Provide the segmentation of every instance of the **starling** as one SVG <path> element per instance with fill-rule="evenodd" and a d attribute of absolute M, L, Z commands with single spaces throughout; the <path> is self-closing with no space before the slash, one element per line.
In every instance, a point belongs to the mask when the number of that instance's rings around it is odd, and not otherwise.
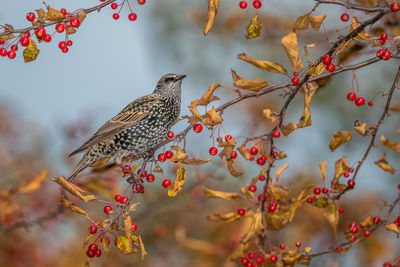
<path fill-rule="evenodd" d="M 159 80 L 153 93 L 141 97 L 128 104 L 123 110 L 97 130 L 95 134 L 79 148 L 72 152 L 69 156 L 83 151 L 87 151 L 74 169 L 67 181 L 72 181 L 77 174 L 97 161 L 106 158 L 113 158 L 115 163 L 121 166 L 124 157 L 141 157 L 146 160 L 152 157 L 155 151 L 162 141 L 166 139 L 168 132 L 173 125 L 180 114 L 181 94 L 181 82 L 187 75 L 166 74 Z"/>

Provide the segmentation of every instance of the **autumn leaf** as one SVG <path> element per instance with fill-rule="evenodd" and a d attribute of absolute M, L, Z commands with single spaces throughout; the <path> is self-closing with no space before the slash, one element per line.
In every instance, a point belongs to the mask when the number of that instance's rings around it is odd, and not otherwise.
<path fill-rule="evenodd" d="M 275 177 L 275 182 L 278 182 L 279 180 L 279 178 L 283 171 L 289 167 L 289 166 L 290 165 L 286 164 L 282 166 L 277 170 L 275 171 L 276 179 Z"/>
<path fill-rule="evenodd" d="M 257 233 L 264 228 L 263 223 L 262 216 L 263 218 L 263 213 L 262 213 L 260 208 L 258 208 L 256 212 L 252 218 L 252 222 L 249 230 L 242 239 L 243 239 L 243 242 L 245 242 L 249 241 L 251 237 L 252 237 Z"/>
<path fill-rule="evenodd" d="M 176 154 L 174 154 L 172 158 L 170 160 L 173 162 L 180 162 L 184 161 L 188 159 L 188 155 L 187 154 L 183 152 L 181 148 L 180 148 L 176 150 Z"/>
<path fill-rule="evenodd" d="M 264 88 L 270 84 L 262 78 L 245 79 L 237 74 L 232 68 L 231 71 L 233 79 L 233 85 L 239 88 L 246 90 L 254 91 L 258 91 Z"/>
<path fill-rule="evenodd" d="M 380 140 L 380 141 L 385 147 L 397 152 L 400 152 L 400 144 L 393 141 L 388 140 L 385 136 L 382 135 L 379 140 Z"/>
<path fill-rule="evenodd" d="M 389 107 L 389 110 L 392 111 L 400 112 L 400 103 L 399 101 L 396 105 L 392 106 Z"/>
<path fill-rule="evenodd" d="M 307 127 L 312 125 L 311 115 L 310 106 L 312 99 L 318 88 L 319 87 L 317 83 L 313 82 L 309 83 L 307 83 L 302 87 L 304 90 L 304 108 L 300 119 L 297 125 L 300 129 L 301 128 Z"/>
<path fill-rule="evenodd" d="M 398 224 L 393 223 L 392 224 L 386 225 L 383 226 L 387 229 L 386 230 L 396 233 L 398 237 L 400 235 L 400 231 L 398 226 L 396 225 Z"/>
<path fill-rule="evenodd" d="M 251 155 L 249 149 L 248 150 L 245 146 L 241 146 L 238 148 L 237 149 L 239 152 L 243 157 L 244 158 L 247 160 L 249 160 Z"/>
<path fill-rule="evenodd" d="M 37 57 L 40 51 L 37 47 L 37 46 L 34 40 L 30 39 L 29 38 L 29 43 L 28 45 L 23 51 L 24 62 L 26 63 L 32 61 L 34 61 Z"/>
<path fill-rule="evenodd" d="M 219 1 L 220 0 L 209 0 L 208 3 L 208 9 L 207 18 L 203 33 L 205 34 L 203 35 L 207 35 L 213 25 L 218 11 Z"/>
<path fill-rule="evenodd" d="M 299 53 L 298 45 L 297 40 L 297 36 L 295 32 L 292 32 L 282 38 L 281 43 L 284 48 L 287 55 L 294 69 L 297 70 L 301 69 L 303 67 Z"/>
<path fill-rule="evenodd" d="M 265 117 L 270 120 L 271 120 L 272 123 L 276 122 L 279 118 L 279 114 L 275 112 L 268 108 L 267 108 L 262 111 L 262 112 Z"/>
<path fill-rule="evenodd" d="M 326 17 L 326 15 L 324 14 L 316 16 L 311 16 L 310 14 L 310 22 L 311 26 L 315 31 L 319 31 L 320 27 L 322 23 Z"/>
<path fill-rule="evenodd" d="M 312 186 L 308 187 L 307 187 L 302 190 L 296 199 L 292 204 L 290 207 L 289 212 L 290 212 L 288 217 L 290 223 L 294 218 L 294 217 L 301 205 L 303 200 L 305 197 L 306 193 L 311 187 Z"/>
<path fill-rule="evenodd" d="M 183 159 L 179 161 L 183 164 L 189 165 L 193 165 L 197 166 L 202 165 L 211 161 L 211 159 L 207 158 L 203 160 L 198 158 L 186 158 L 188 159 Z"/>
<path fill-rule="evenodd" d="M 209 189 L 205 187 L 202 187 L 206 197 L 209 198 L 219 198 L 227 200 L 234 200 L 243 198 L 239 195 L 240 194 L 220 191 Z"/>
<path fill-rule="evenodd" d="M 234 159 L 231 159 L 227 160 L 228 169 L 232 176 L 237 177 L 241 176 L 243 172 L 239 170 L 237 170 L 235 163 L 233 160 Z"/>
<path fill-rule="evenodd" d="M 192 238 L 188 238 L 186 235 L 186 229 L 181 226 L 176 229 L 175 234 L 175 238 L 179 244 L 186 248 L 203 253 L 207 254 L 214 255 L 219 251 L 219 248 L 215 245 L 209 242 Z"/>
<path fill-rule="evenodd" d="M 284 136 L 287 136 L 298 128 L 297 124 L 293 123 L 288 123 L 290 124 L 284 125 L 281 126 L 282 132 Z"/>
<path fill-rule="evenodd" d="M 257 37 L 261 35 L 260 34 L 262 27 L 261 21 L 259 19 L 257 14 L 255 14 L 250 20 L 249 24 L 246 27 L 247 32 L 246 39 L 252 39 Z"/>
<path fill-rule="evenodd" d="M 66 31 L 68 35 L 70 35 L 76 33 L 77 30 L 73 27 L 67 27 Z"/>
<path fill-rule="evenodd" d="M 310 20 L 310 14 L 306 14 L 306 15 L 301 16 L 297 18 L 295 23 L 294 25 L 294 29 L 297 30 L 304 30 L 308 29 L 308 27 Z"/>
<path fill-rule="evenodd" d="M 385 171 L 389 173 L 393 174 L 399 171 L 400 170 L 395 170 L 386 160 L 386 154 L 384 153 L 379 160 L 374 162 L 375 164 Z"/>
<path fill-rule="evenodd" d="M 349 166 L 347 161 L 347 157 L 342 157 L 342 158 L 336 161 L 335 164 L 335 173 L 334 182 L 336 182 L 342 174 L 343 175 L 347 170 L 348 172 Z"/>
<path fill-rule="evenodd" d="M 42 170 L 42 171 L 31 179 L 24 185 L 20 187 L 17 188 L 18 193 L 31 193 L 37 191 L 45 180 L 47 179 L 47 170 Z"/>
<path fill-rule="evenodd" d="M 62 197 L 60 201 L 61 205 L 71 210 L 72 212 L 86 216 L 87 216 L 86 212 L 81 208 L 73 203 L 67 200 L 66 198 Z"/>
<path fill-rule="evenodd" d="M 333 229 L 335 237 L 337 237 L 337 230 L 339 219 L 339 214 L 338 209 L 336 203 L 330 203 L 323 213 L 324 218 L 327 219 L 328 222 L 332 229 Z"/>
<path fill-rule="evenodd" d="M 339 146 L 348 141 L 352 138 L 352 132 L 346 131 L 338 131 L 334 133 L 333 136 L 330 141 L 329 146 L 331 152 L 335 151 Z"/>
<path fill-rule="evenodd" d="M 78 18 L 80 23 L 79 26 L 79 27 L 81 26 L 83 22 L 86 17 L 86 13 L 84 12 L 78 12 L 77 14 L 77 18 Z"/>
<path fill-rule="evenodd" d="M 368 33 L 363 29 L 352 39 L 357 40 L 368 40 L 372 38 L 372 36 L 368 35 Z M 354 16 L 353 15 L 351 27 L 350 28 L 349 33 L 356 29 L 357 28 L 361 25 L 358 20 L 358 17 Z"/>
<path fill-rule="evenodd" d="M 326 174 L 326 170 L 327 160 L 324 161 L 320 163 L 319 164 L 321 177 L 323 182 L 323 184 L 325 184 Z"/>
<path fill-rule="evenodd" d="M 181 190 L 185 183 L 186 179 L 186 172 L 184 168 L 179 168 L 176 173 L 176 177 L 173 183 L 169 189 L 168 191 L 168 195 L 169 197 L 173 197 L 177 195 Z"/>
<path fill-rule="evenodd" d="M 36 10 L 36 11 L 38 15 L 38 17 L 37 21 L 41 23 L 44 23 L 44 18 L 46 14 L 46 13 L 43 9 L 40 9 Z"/>
<path fill-rule="evenodd" d="M 216 222 L 231 222 L 236 220 L 242 217 L 236 212 L 227 212 L 229 213 L 220 214 L 214 213 L 210 214 L 207 218 L 209 221 Z"/>
<path fill-rule="evenodd" d="M 360 134 L 360 135 L 365 136 L 366 136 L 366 135 L 368 131 L 366 130 L 368 125 L 366 123 L 362 123 L 362 124 L 355 126 L 354 125 L 354 130 Z"/>
<path fill-rule="evenodd" d="M 97 198 L 92 194 L 87 192 L 81 188 L 74 184 L 67 181 L 66 181 L 64 177 L 53 177 L 51 179 L 60 185 L 60 186 L 73 195 L 86 202 L 89 201 L 96 200 Z"/>
<path fill-rule="evenodd" d="M 144 244 L 140 235 L 139 236 L 139 244 L 141 251 L 141 259 L 143 262 L 145 255 L 146 257 L 147 253 L 145 249 Z"/>
<path fill-rule="evenodd" d="M 209 104 L 210 102 L 215 101 L 220 99 L 212 94 L 216 91 L 216 89 L 220 87 L 220 84 L 212 84 L 207 91 L 200 99 L 192 101 L 190 107 L 189 105 L 189 110 L 191 111 L 193 115 L 192 119 L 189 120 L 190 123 L 194 123 L 202 120 L 202 118 L 200 114 L 197 109 L 197 106 L 205 106 Z"/>
<path fill-rule="evenodd" d="M 115 242 L 116 245 L 120 252 L 124 255 L 133 254 L 131 253 L 136 253 L 137 251 L 133 245 L 132 246 L 131 241 L 124 236 L 118 236 Z"/>
<path fill-rule="evenodd" d="M 216 112 L 215 107 L 216 106 L 212 106 L 212 109 L 206 112 L 205 117 L 206 115 L 206 117 L 202 123 L 204 125 L 213 126 L 219 124 L 221 124 L 223 120 L 221 116 Z"/>
<path fill-rule="evenodd" d="M 287 73 L 287 71 L 281 64 L 268 61 L 265 61 L 257 60 L 251 57 L 246 55 L 245 53 L 242 53 L 237 55 L 238 58 L 246 62 L 251 64 L 256 67 L 266 71 L 285 74 Z"/>
<path fill-rule="evenodd" d="M 123 225 L 124 223 L 124 229 L 125 237 L 129 240 L 131 239 L 132 233 L 133 231 L 131 217 L 128 215 L 124 214 Z"/>
<path fill-rule="evenodd" d="M 61 11 L 54 9 L 49 6 L 47 6 L 48 11 L 44 19 L 46 20 L 59 22 L 65 19 L 64 15 Z"/>

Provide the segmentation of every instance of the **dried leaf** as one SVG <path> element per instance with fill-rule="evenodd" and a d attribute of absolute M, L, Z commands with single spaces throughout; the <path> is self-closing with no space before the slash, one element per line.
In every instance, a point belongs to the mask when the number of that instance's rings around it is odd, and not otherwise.
<path fill-rule="evenodd" d="M 309 61 L 310 62 L 312 61 L 310 57 L 308 52 L 308 48 L 312 48 L 315 47 L 315 43 L 314 43 L 304 46 L 304 53 L 305 55 Z"/>
<path fill-rule="evenodd" d="M 326 15 L 324 14 L 316 16 L 310 16 L 310 22 L 311 26 L 315 31 L 319 31 L 320 27 L 322 23 L 326 17 Z"/>
<path fill-rule="evenodd" d="M 368 216 L 360 223 L 360 227 L 361 225 L 365 228 L 369 228 L 372 227 L 374 223 L 373 224 L 373 220 L 372 216 L 368 215 L 370 216 Z"/>
<path fill-rule="evenodd" d="M 355 40 L 368 40 L 374 38 L 367 33 L 364 28 L 363 30 L 358 33 L 356 37 L 352 38 Z M 361 25 L 358 20 L 358 17 L 354 16 L 353 16 L 352 20 L 352 24 L 349 32 L 351 32 L 357 28 Z"/>
<path fill-rule="evenodd" d="M 223 191 L 212 190 L 205 187 L 202 187 L 203 190 L 207 198 L 219 198 L 229 200 L 234 200 L 243 198 L 238 194 L 236 193 L 223 192 Z"/>
<path fill-rule="evenodd" d="M 251 155 L 249 150 L 244 146 L 241 146 L 238 148 L 237 149 L 242 156 L 247 160 L 249 160 Z"/>
<path fill-rule="evenodd" d="M 46 14 L 46 12 L 42 9 L 38 9 L 40 10 L 36 10 L 36 11 L 38 15 L 38 17 L 37 21 L 41 22 L 39 23 L 44 23 L 44 18 Z"/>
<path fill-rule="evenodd" d="M 206 241 L 186 237 L 186 230 L 185 228 L 181 226 L 176 229 L 175 234 L 175 238 L 179 244 L 180 244 L 184 247 L 188 248 L 192 250 L 207 254 L 215 255 L 215 253 L 220 250 L 214 245 Z"/>
<path fill-rule="evenodd" d="M 384 153 L 381 158 L 377 161 L 374 162 L 375 164 L 385 171 L 392 174 L 396 173 L 399 170 L 395 170 L 386 160 L 386 154 Z"/>
<path fill-rule="evenodd" d="M 367 130 L 366 130 L 368 125 L 365 123 L 363 123 L 357 126 L 354 126 L 354 130 L 360 134 L 360 135 L 365 136 L 366 136 L 367 132 Z"/>
<path fill-rule="evenodd" d="M 189 159 L 183 159 L 179 161 L 183 164 L 192 165 L 193 165 L 197 166 L 202 165 L 211 161 L 211 159 L 207 158 L 203 160 L 198 158 L 191 158 Z"/>
<path fill-rule="evenodd" d="M 392 111 L 400 112 L 400 103 L 399 101 L 396 105 L 392 106 L 389 107 L 389 110 Z"/>
<path fill-rule="evenodd" d="M 297 70 L 301 69 L 303 66 L 299 53 L 298 45 L 297 40 L 297 36 L 295 32 L 292 32 L 282 38 L 281 43 L 284 48 L 287 55 L 294 69 Z"/>
<path fill-rule="evenodd" d="M 256 67 L 266 71 L 280 73 L 285 74 L 288 72 L 287 71 L 281 64 L 268 61 L 265 61 L 257 60 L 251 57 L 246 55 L 245 53 L 240 53 L 242 54 L 238 54 L 237 57 L 242 60 L 255 66 Z"/>
<path fill-rule="evenodd" d="M 188 155 L 186 153 L 182 152 L 183 151 L 179 148 L 176 152 L 171 159 L 172 162 L 180 162 L 184 161 L 188 159 Z"/>
<path fill-rule="evenodd" d="M 270 84 L 262 78 L 245 79 L 237 74 L 232 68 L 231 70 L 232 76 L 234 81 L 233 84 L 235 86 L 242 89 L 247 90 L 254 91 L 258 91 L 264 88 Z"/>
<path fill-rule="evenodd" d="M 248 241 L 256 234 L 261 230 L 264 228 L 262 218 L 262 213 L 260 208 L 258 208 L 253 218 L 250 229 L 249 230 L 242 239 L 244 243 Z"/>
<path fill-rule="evenodd" d="M 194 123 L 202 120 L 202 118 L 200 114 L 197 109 L 197 106 L 205 106 L 209 104 L 210 102 L 215 101 L 220 99 L 212 94 L 216 91 L 216 89 L 220 87 L 220 84 L 212 84 L 207 91 L 200 99 L 192 101 L 190 107 L 189 105 L 189 110 L 192 112 L 193 116 L 191 120 L 189 120 L 190 123 Z"/>
<path fill-rule="evenodd" d="M 339 214 L 338 209 L 336 203 L 330 203 L 326 209 L 324 210 L 323 215 L 327 220 L 334 232 L 335 238 L 337 237 L 337 230 L 339 219 Z"/>
<path fill-rule="evenodd" d="M 260 34 L 262 27 L 261 21 L 259 19 L 257 14 L 255 14 L 250 20 L 249 24 L 246 27 L 247 32 L 246 39 L 252 39 L 257 37 L 261 35 Z"/>
<path fill-rule="evenodd" d="M 283 132 L 284 136 L 287 136 L 298 128 L 297 124 L 291 123 L 287 124 L 289 125 L 282 125 L 281 130 L 282 128 L 282 134 Z"/>
<path fill-rule="evenodd" d="M 76 33 L 76 29 L 73 27 L 67 27 L 67 30 L 66 31 L 68 35 L 70 35 Z"/>
<path fill-rule="evenodd" d="M 46 180 L 47 176 L 47 172 L 46 170 L 42 170 L 42 171 L 31 179 L 24 185 L 18 188 L 17 189 L 18 193 L 31 193 L 37 191 L 45 180 Z"/>
<path fill-rule="evenodd" d="M 101 240 L 103 245 L 103 247 L 105 251 L 109 251 L 109 246 L 108 248 L 109 242 L 108 244 L 108 239 L 107 237 L 103 237 Z"/>
<path fill-rule="evenodd" d="M 71 210 L 72 212 L 86 216 L 87 216 L 86 212 L 78 206 L 69 201 L 63 197 L 62 197 L 60 201 L 61 205 Z"/>
<path fill-rule="evenodd" d="M 131 239 L 132 233 L 133 231 L 131 217 L 129 215 L 125 215 L 124 213 L 124 219 L 123 221 L 124 225 L 124 229 L 125 237 L 129 240 Z"/>
<path fill-rule="evenodd" d="M 336 182 L 342 174 L 343 175 L 347 170 L 348 172 L 349 166 L 347 161 L 347 157 L 342 157 L 341 159 L 336 161 L 335 164 L 335 173 L 334 182 Z"/>
<path fill-rule="evenodd" d="M 348 141 L 352 138 L 352 132 L 346 131 L 338 131 L 334 133 L 333 136 L 330 141 L 329 146 L 331 152 L 335 151 L 339 146 Z"/>
<path fill-rule="evenodd" d="M 309 69 L 307 73 L 310 75 L 312 74 L 319 75 L 325 70 L 326 66 L 323 62 L 320 62 L 315 68 L 314 66 Z"/>
<path fill-rule="evenodd" d="M 236 212 L 228 212 L 230 213 L 221 214 L 213 213 L 208 216 L 207 219 L 213 222 L 231 222 L 236 220 L 242 217 Z"/>
<path fill-rule="evenodd" d="M 400 144 L 393 141 L 388 140 L 385 136 L 382 135 L 379 140 L 380 140 L 380 141 L 385 147 L 397 152 L 400 152 Z"/>
<path fill-rule="evenodd" d="M 49 6 L 47 6 L 48 11 L 44 19 L 46 20 L 59 22 L 63 20 L 65 18 L 63 13 L 61 11 L 54 9 Z"/>
<path fill-rule="evenodd" d="M 64 177 L 53 177 L 52 180 L 59 184 L 62 187 L 67 191 L 73 195 L 86 202 L 89 201 L 96 200 L 97 198 L 92 194 L 86 191 L 74 184 L 67 181 L 66 181 Z"/>
<path fill-rule="evenodd" d="M 322 177 L 323 184 L 325 184 L 326 174 L 326 170 L 327 160 L 324 161 L 320 163 L 319 164 L 321 177 Z"/>
<path fill-rule="evenodd" d="M 36 59 L 40 51 L 37 47 L 36 42 L 31 39 L 29 39 L 29 43 L 27 47 L 23 50 L 23 54 L 24 60 L 25 63 L 33 61 Z"/>
<path fill-rule="evenodd" d="M 279 180 L 279 178 L 283 171 L 289 167 L 289 166 L 290 165 L 286 164 L 282 166 L 277 170 L 275 171 L 276 179 L 275 177 L 275 182 L 278 182 Z"/>
<path fill-rule="evenodd" d="M 206 112 L 206 117 L 202 123 L 204 125 L 213 126 L 219 124 L 221 124 L 223 120 L 221 116 L 216 112 L 215 107 L 216 106 L 212 106 L 212 109 Z"/>
<path fill-rule="evenodd" d="M 144 244 L 140 235 L 139 236 L 139 244 L 141 251 L 141 259 L 143 262 L 145 255 L 146 257 L 147 253 L 145 249 Z"/>
<path fill-rule="evenodd" d="M 176 173 L 176 177 L 173 183 L 169 189 L 168 191 L 168 195 L 169 197 L 173 197 L 177 195 L 181 190 L 185 183 L 186 179 L 186 172 L 184 168 L 182 167 L 183 168 L 179 168 Z"/>
<path fill-rule="evenodd" d="M 203 35 L 207 35 L 213 25 L 218 11 L 219 1 L 220 0 L 208 0 L 208 9 L 207 18 L 203 33 L 205 34 Z"/>
<path fill-rule="evenodd" d="M 78 18 L 80 23 L 79 26 L 79 27 L 81 26 L 83 22 L 86 17 L 86 13 L 84 12 L 78 12 L 77 14 L 77 18 Z"/>
<path fill-rule="evenodd" d="M 133 245 L 132 246 L 131 241 L 124 236 L 118 236 L 115 242 L 115 243 L 117 247 L 123 255 L 127 255 L 129 254 L 136 253 L 137 251 Z"/>
<path fill-rule="evenodd" d="M 298 209 L 299 209 L 306 195 L 306 192 L 312 187 L 306 187 L 308 188 L 304 188 L 298 196 L 296 200 L 297 201 L 294 201 L 289 210 L 289 222 L 291 222 L 294 218 L 295 214 L 296 214 Z"/>
<path fill-rule="evenodd" d="M 400 231 L 398 226 L 394 223 L 388 225 L 384 225 L 385 228 L 389 231 L 396 233 L 398 237 L 400 235 Z"/>
<path fill-rule="evenodd" d="M 347 41 L 343 44 L 341 44 L 337 50 L 336 54 L 337 56 L 345 50 L 350 44 L 353 40 L 354 39 L 351 39 Z"/>
<path fill-rule="evenodd" d="M 301 16 L 297 18 L 295 23 L 294 25 L 294 29 L 297 30 L 304 30 L 308 29 L 308 27 L 310 20 L 310 14 L 306 14 L 306 15 Z"/>
<path fill-rule="evenodd" d="M 4 41 L 15 38 L 15 35 L 11 34 L 2 34 L 4 35 L 0 35 L 0 40 Z"/>
<path fill-rule="evenodd" d="M 264 116 L 268 119 L 271 120 L 272 123 L 276 122 L 279 118 L 279 114 L 278 114 L 270 109 L 268 108 L 262 111 Z"/>
<path fill-rule="evenodd" d="M 310 247 L 305 247 L 304 250 L 308 255 L 312 250 L 312 248 Z"/>
<path fill-rule="evenodd" d="M 230 172 L 232 176 L 237 177 L 241 176 L 243 172 L 241 171 L 236 170 L 234 161 L 231 159 L 229 160 L 227 160 L 228 169 Z"/>

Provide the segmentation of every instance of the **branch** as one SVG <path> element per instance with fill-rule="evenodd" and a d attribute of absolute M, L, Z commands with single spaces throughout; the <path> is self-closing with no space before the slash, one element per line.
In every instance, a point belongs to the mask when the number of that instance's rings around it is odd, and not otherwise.
<path fill-rule="evenodd" d="M 317 0 L 315 1 L 319 4 L 331 4 L 340 5 L 346 7 L 346 9 L 350 9 L 359 10 L 367 12 L 377 12 L 390 10 L 390 6 L 386 5 L 382 6 L 371 7 L 358 4 L 354 3 L 350 3 L 350 1 L 336 0 Z"/>

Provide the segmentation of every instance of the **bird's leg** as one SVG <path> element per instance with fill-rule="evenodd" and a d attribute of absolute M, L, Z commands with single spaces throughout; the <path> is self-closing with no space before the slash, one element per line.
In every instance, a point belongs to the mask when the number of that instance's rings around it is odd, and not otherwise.
<path fill-rule="evenodd" d="M 115 164 L 121 168 L 123 173 L 126 175 L 131 173 L 131 169 L 129 165 L 125 165 L 121 163 L 117 163 Z"/>
<path fill-rule="evenodd" d="M 141 190 L 138 192 L 143 193 L 144 191 L 144 187 L 142 186 L 143 182 L 143 179 L 140 177 L 144 171 L 146 167 L 147 161 L 148 163 L 148 158 L 144 158 L 144 161 L 140 170 L 137 175 L 133 171 L 127 181 L 136 189 L 134 190 Z"/>

